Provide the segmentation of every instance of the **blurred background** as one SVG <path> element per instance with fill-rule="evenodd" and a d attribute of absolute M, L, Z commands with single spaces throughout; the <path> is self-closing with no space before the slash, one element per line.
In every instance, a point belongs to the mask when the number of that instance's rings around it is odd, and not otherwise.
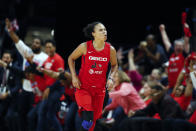
<path fill-rule="evenodd" d="M 117 2 L 118 3 L 111 3 L 103 5 L 97 5 L 93 4 L 89 6 L 84 4 L 84 6 L 79 3 L 71 5 L 59 1 L 53 0 L 0 0 L 0 46 L 2 51 L 4 47 L 5 48 L 13 48 L 9 46 L 11 45 L 5 43 L 9 42 L 4 35 L 4 21 L 6 17 L 10 18 L 13 22 L 15 19 L 19 28 L 18 33 L 21 39 L 23 39 L 27 44 L 31 44 L 32 36 L 40 36 L 44 40 L 50 38 L 55 39 L 57 43 L 57 52 L 66 60 L 68 56 L 78 45 L 86 40 L 83 34 L 82 29 L 88 24 L 95 21 L 99 21 L 103 23 L 106 27 L 108 32 L 108 41 L 118 50 L 121 46 L 124 50 L 126 49 L 133 48 L 137 47 L 140 41 L 144 40 L 147 34 L 152 33 L 157 36 L 158 43 L 163 44 L 160 36 L 159 27 L 162 23 L 166 25 L 166 29 L 171 41 L 172 41 L 183 36 L 183 30 L 181 22 L 181 15 L 183 11 L 187 12 L 187 21 L 191 29 L 193 36 L 191 39 L 191 44 L 192 50 L 196 50 L 196 46 L 192 43 L 196 43 L 196 4 L 192 3 L 187 4 L 181 3 L 183 4 L 170 5 L 166 4 L 160 5 L 162 4 L 157 5 L 151 4 L 143 6 L 139 4 L 129 4 Z"/>

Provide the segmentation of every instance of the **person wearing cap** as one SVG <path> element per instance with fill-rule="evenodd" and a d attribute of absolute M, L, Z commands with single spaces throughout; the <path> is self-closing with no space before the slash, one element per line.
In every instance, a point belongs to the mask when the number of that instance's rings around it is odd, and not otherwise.
<path fill-rule="evenodd" d="M 196 52 L 191 52 L 193 53 L 189 54 L 185 60 L 185 66 L 184 68 L 180 73 L 177 79 L 176 83 L 175 88 L 181 85 L 181 84 L 186 85 L 186 79 L 189 78 L 190 78 L 190 76 L 191 72 L 195 72 L 196 70 Z M 193 87 L 193 92 L 195 92 L 195 90 Z M 196 96 L 193 96 L 194 99 Z M 192 81 L 193 83 L 195 82 L 193 81 Z"/>

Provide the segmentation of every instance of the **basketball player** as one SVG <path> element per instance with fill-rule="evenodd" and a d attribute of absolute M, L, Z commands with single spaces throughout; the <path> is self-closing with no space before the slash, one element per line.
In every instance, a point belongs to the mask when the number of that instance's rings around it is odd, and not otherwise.
<path fill-rule="evenodd" d="M 85 36 L 91 39 L 91 40 L 83 43 L 78 46 L 71 54 L 68 59 L 68 62 L 72 77 L 72 84 L 76 89 L 75 96 L 79 109 L 79 114 L 81 115 L 82 119 L 81 131 L 90 130 L 88 131 L 93 131 L 97 119 L 101 116 L 105 93 L 106 81 L 106 74 L 108 67 L 109 61 L 111 65 L 111 72 L 109 78 L 107 82 L 107 89 L 110 90 L 113 88 L 113 78 L 118 68 L 116 55 L 116 51 L 113 46 L 106 42 L 107 36 L 107 32 L 105 27 L 102 23 L 98 22 L 94 22 L 87 25 L 84 29 Z M 80 71 L 78 77 L 75 69 L 75 60 L 79 58 L 82 55 L 82 63 Z"/>

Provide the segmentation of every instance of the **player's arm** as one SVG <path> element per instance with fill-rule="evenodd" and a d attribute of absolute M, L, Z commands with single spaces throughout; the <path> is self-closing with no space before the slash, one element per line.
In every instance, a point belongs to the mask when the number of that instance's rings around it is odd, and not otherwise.
<path fill-rule="evenodd" d="M 114 82 L 113 84 L 114 80 L 114 77 L 117 72 L 118 68 L 117 59 L 116 55 L 116 51 L 114 47 L 111 46 L 110 49 L 110 58 L 111 68 L 111 72 L 107 83 L 108 89 L 109 90 L 111 90 L 113 88 Z"/>
<path fill-rule="evenodd" d="M 81 44 L 72 52 L 68 58 L 68 63 L 72 77 L 72 83 L 74 87 L 79 88 L 80 88 L 81 83 L 80 82 L 77 76 L 75 68 L 75 60 L 76 60 L 81 56 L 85 54 L 86 54 L 86 49 L 87 51 L 86 47 L 86 43 L 83 43 Z"/>

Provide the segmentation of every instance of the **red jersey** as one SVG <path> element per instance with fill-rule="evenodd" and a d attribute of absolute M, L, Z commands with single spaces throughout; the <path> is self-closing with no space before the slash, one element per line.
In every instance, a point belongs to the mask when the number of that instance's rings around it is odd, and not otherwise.
<path fill-rule="evenodd" d="M 82 86 L 81 88 L 90 87 L 94 87 L 101 89 L 105 89 L 106 79 L 106 75 L 108 67 L 108 64 L 110 60 L 110 43 L 109 45 L 106 41 L 105 43 L 105 46 L 103 50 L 99 51 L 97 51 L 94 49 L 92 41 L 87 41 L 86 46 L 87 44 L 87 51 L 86 55 L 83 55 L 82 58 L 82 63 L 81 68 L 79 74 L 79 78 L 81 82 Z"/>
<path fill-rule="evenodd" d="M 184 61 L 185 59 L 182 53 L 181 53 L 178 55 L 177 56 L 173 53 L 170 57 L 169 61 L 168 74 L 169 88 L 173 88 L 175 86 L 177 78 L 182 69 L 183 69 L 184 65 Z"/>
<path fill-rule="evenodd" d="M 44 63 L 43 65 L 45 69 L 48 69 L 53 71 L 58 72 L 59 69 L 63 69 L 64 71 L 64 61 L 63 59 L 59 54 L 55 53 L 56 54 L 52 57 L 48 57 Z M 49 86 L 53 84 L 56 80 L 56 79 L 50 77 L 46 75 L 44 76 L 46 80 L 46 85 Z"/>
<path fill-rule="evenodd" d="M 183 95 L 179 97 L 175 97 L 174 94 L 171 94 L 171 96 L 180 106 L 183 111 L 186 111 L 187 108 L 190 103 L 191 99 L 192 99 L 192 95 L 187 97 L 186 97 Z"/>

